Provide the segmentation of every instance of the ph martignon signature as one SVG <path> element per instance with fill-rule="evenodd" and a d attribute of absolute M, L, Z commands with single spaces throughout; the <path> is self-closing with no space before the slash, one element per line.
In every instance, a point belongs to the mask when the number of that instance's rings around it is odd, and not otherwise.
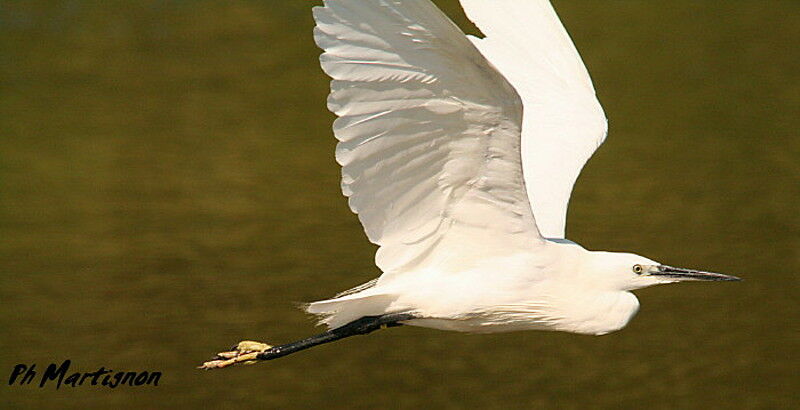
<path fill-rule="evenodd" d="M 50 382 L 58 389 L 63 385 L 74 387 L 87 385 L 94 386 L 104 386 L 112 389 L 122 385 L 135 386 L 158 386 L 162 373 L 157 371 L 132 371 L 128 372 L 122 371 L 116 371 L 102 367 L 93 372 L 70 372 L 71 360 L 67 359 L 58 366 L 54 363 L 49 364 L 42 374 L 40 375 L 36 368 L 36 364 L 16 364 L 12 370 L 7 385 L 28 385 L 38 379 L 38 388 L 43 388 Z"/>

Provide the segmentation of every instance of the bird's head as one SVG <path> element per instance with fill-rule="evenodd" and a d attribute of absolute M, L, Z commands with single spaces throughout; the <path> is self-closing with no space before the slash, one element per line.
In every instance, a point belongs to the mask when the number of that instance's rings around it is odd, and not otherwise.
<path fill-rule="evenodd" d="M 610 284 L 613 288 L 621 290 L 633 290 L 655 285 L 685 281 L 741 281 L 739 277 L 710 272 L 684 268 L 678 268 L 660 263 L 639 255 L 628 253 L 606 252 L 591 252 L 590 270 L 589 274 L 596 275 L 603 275 L 606 283 Z"/>

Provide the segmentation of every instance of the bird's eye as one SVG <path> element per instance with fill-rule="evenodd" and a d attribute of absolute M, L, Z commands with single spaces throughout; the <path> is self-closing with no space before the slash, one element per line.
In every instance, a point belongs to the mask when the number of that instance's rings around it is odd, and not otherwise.
<path fill-rule="evenodd" d="M 641 274 L 643 271 L 644 270 L 642 265 L 637 264 L 633 266 L 633 272 L 637 274 Z"/>

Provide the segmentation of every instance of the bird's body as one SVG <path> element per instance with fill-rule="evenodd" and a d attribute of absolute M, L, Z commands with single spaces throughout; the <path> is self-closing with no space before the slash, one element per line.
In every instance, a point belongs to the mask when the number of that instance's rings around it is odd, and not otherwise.
<path fill-rule="evenodd" d="M 479 259 L 470 264 L 428 266 L 385 281 L 379 280 L 373 287 L 331 302 L 339 305 L 336 320 L 331 326 L 336 327 L 361 317 L 393 312 L 412 312 L 421 319 L 404 322 L 411 325 L 464 332 L 483 333 L 529 330 L 556 330 L 587 334 L 605 334 L 622 328 L 637 311 L 640 304 L 632 293 L 612 288 L 603 288 L 598 281 L 592 280 L 591 265 L 592 253 L 573 243 L 547 241 L 535 252 L 526 252 Z"/>
<path fill-rule="evenodd" d="M 639 302 L 630 290 L 683 280 L 737 280 L 725 275 L 670 267 L 634 254 L 590 251 L 564 238 L 567 207 L 572 188 L 583 166 L 607 136 L 607 122 L 584 64 L 548 0 L 460 0 L 468 16 L 487 35 L 483 39 L 467 36 L 428 0 L 324 0 L 324 7 L 314 7 L 316 44 L 325 51 L 320 59 L 323 70 L 333 78 L 327 107 L 339 117 L 332 126 L 337 139 L 336 160 L 342 167 L 342 189 L 372 242 L 380 246 L 375 261 L 383 273 L 379 278 L 336 297 L 307 305 L 331 330 L 319 336 L 255 354 L 264 361 L 321 343 L 399 323 L 447 330 L 480 333 L 538 329 L 600 335 L 622 329 L 638 310 Z M 252 360 L 252 350 L 247 344 L 205 368 Z"/>
<path fill-rule="evenodd" d="M 481 39 L 466 36 L 428 0 L 326 0 L 325 7 L 315 9 L 317 44 L 325 50 L 321 66 L 334 79 L 328 107 L 340 117 L 333 126 L 338 140 L 337 159 L 343 167 L 343 189 L 372 241 L 382 246 L 375 260 L 385 273 L 376 281 L 337 298 L 310 304 L 308 309 L 333 329 L 364 316 L 403 312 L 421 317 L 406 324 L 470 332 L 495 332 L 532 329 L 544 329 L 601 335 L 624 327 L 640 306 L 631 289 L 672 281 L 666 278 L 639 279 L 631 270 L 634 265 L 657 266 L 656 262 L 636 255 L 589 251 L 564 238 L 567 205 L 573 184 L 585 162 L 606 138 L 607 123 L 587 71 L 548 0 L 462 0 L 466 13 L 488 37 Z"/>

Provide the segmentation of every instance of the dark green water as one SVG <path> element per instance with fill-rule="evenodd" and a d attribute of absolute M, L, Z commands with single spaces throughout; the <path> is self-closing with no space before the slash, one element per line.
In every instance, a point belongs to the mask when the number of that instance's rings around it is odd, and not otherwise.
<path fill-rule="evenodd" d="M 0 408 L 163 408 L 168 407 L 371 408 L 798 408 L 800 197 L 800 53 L 800 1 L 556 1 L 556 6 L 586 60 L 611 123 L 611 135 L 580 178 L 570 211 L 569 236 L 589 248 L 635 251 L 673 265 L 705 268 L 744 276 L 744 283 L 674 285 L 638 291 L 643 308 L 626 330 L 602 338 L 540 332 L 474 336 L 411 328 L 394 329 L 333 344 L 263 365 L 205 373 L 193 368 L 214 352 L 245 337 L 282 343 L 318 331 L 293 303 L 323 298 L 374 277 L 373 251 L 340 193 L 325 98 L 328 79 L 319 71 L 311 35 L 310 1 L 164 1 L 0 1 L 0 380 Z M 74 370 L 159 370 L 164 373 L 159 387 L 61 388 L 5 385 L 14 364 L 58 362 L 72 358 Z M 465 22 L 454 0 L 436 1 L 461 24 Z"/>

